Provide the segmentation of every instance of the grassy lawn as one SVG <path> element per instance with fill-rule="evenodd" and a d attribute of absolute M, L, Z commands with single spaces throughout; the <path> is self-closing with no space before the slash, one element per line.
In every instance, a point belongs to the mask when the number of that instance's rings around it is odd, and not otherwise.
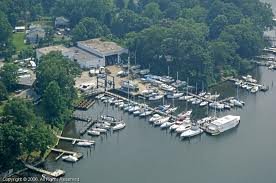
<path fill-rule="evenodd" d="M 17 52 L 18 52 L 24 49 L 29 47 L 29 45 L 27 45 L 24 43 L 25 33 L 21 32 L 17 32 L 19 33 L 13 33 L 12 40 L 12 42 L 15 47 Z"/>

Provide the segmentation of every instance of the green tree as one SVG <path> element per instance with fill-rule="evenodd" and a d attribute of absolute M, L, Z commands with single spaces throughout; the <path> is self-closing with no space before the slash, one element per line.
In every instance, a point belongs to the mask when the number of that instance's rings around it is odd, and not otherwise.
<path fill-rule="evenodd" d="M 0 70 L 0 74 L 1 80 L 5 85 L 8 91 L 11 91 L 15 89 L 17 85 L 17 74 L 18 68 L 15 64 L 9 63 L 5 63 L 3 67 Z"/>
<path fill-rule="evenodd" d="M 13 98 L 6 103 L 4 107 L 3 114 L 5 116 L 16 124 L 22 126 L 27 126 L 34 122 L 35 120 L 35 115 L 34 110 L 32 104 L 28 101 L 23 99 L 17 98 Z"/>
<path fill-rule="evenodd" d="M 156 22 L 156 21 L 160 19 L 162 15 L 162 13 L 160 9 L 158 4 L 153 2 L 148 4 L 147 4 L 144 9 L 143 14 L 145 16 L 151 19 Z"/>
<path fill-rule="evenodd" d="M 8 98 L 8 93 L 6 87 L 3 82 L 0 81 L 0 101 L 5 100 Z"/>
<path fill-rule="evenodd" d="M 125 0 L 115 0 L 115 5 L 120 9 L 126 8 L 125 7 Z"/>

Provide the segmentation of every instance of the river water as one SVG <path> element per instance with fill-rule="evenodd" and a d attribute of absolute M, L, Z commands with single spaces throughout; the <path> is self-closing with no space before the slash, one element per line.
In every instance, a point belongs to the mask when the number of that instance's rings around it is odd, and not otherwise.
<path fill-rule="evenodd" d="M 174 134 L 152 127 L 146 120 L 142 119 L 136 118 L 113 107 L 107 107 L 102 103 L 98 102 L 90 109 L 86 112 L 79 112 L 79 115 L 88 116 L 95 118 L 101 114 L 110 114 L 122 118 L 127 123 L 127 127 L 118 133 L 110 134 L 97 138 L 92 138 L 96 140 L 96 148 L 86 149 L 87 148 L 74 147 L 69 143 L 60 142 L 59 148 L 83 152 L 84 156 L 78 163 L 74 164 L 54 160 L 55 154 L 50 156 L 46 164 L 46 168 L 52 170 L 59 168 L 66 171 L 65 177 L 80 178 L 81 183 L 89 183 L 93 182 L 104 183 L 158 183 L 179 182 L 234 183 L 276 183 L 275 167 L 276 163 L 276 135 L 275 131 L 276 127 L 276 85 L 274 88 L 272 83 L 276 83 L 276 72 L 269 71 L 267 68 L 262 67 L 253 72 L 262 84 L 270 85 L 270 90 L 265 93 L 260 92 L 254 95 L 244 91 L 240 91 L 239 96 L 241 100 L 245 101 L 246 105 L 241 109 L 232 110 L 226 113 L 241 115 L 241 124 L 236 128 L 218 136 L 211 136 L 204 134 L 186 141 L 182 141 Z M 77 122 L 75 123 L 69 123 L 66 127 L 63 135 L 77 137 L 78 131 L 85 123 Z M 237 92 L 235 88 L 226 83 L 215 89 L 219 91 L 225 90 L 224 96 L 230 95 L 235 96 Z M 179 112 L 187 107 L 184 102 L 175 102 L 175 105 L 180 106 Z M 196 111 L 200 114 L 205 113 L 205 110 Z M 274 4 L 276 6 L 275 0 L 267 0 Z M 84 136 L 85 139 L 90 139 L 90 136 Z M 225 113 L 219 113 L 219 115 L 224 115 Z"/>

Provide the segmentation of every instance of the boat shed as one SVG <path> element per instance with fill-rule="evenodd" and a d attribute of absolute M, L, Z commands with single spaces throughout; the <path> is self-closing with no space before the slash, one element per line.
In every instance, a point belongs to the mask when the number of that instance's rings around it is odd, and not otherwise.
<path fill-rule="evenodd" d="M 77 42 L 77 47 L 84 50 L 101 58 L 105 61 L 104 65 L 111 65 L 115 64 L 120 63 L 120 56 L 124 53 L 128 53 L 128 49 L 122 47 L 117 44 L 117 43 L 109 41 L 106 41 L 99 38 L 95 38 L 97 39 L 93 39 L 82 41 Z"/>

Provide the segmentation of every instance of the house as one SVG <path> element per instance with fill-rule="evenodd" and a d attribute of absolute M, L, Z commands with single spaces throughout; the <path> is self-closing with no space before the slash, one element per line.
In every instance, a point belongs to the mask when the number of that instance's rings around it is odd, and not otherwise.
<path fill-rule="evenodd" d="M 38 42 L 44 39 L 46 34 L 44 29 L 39 25 L 32 25 L 28 28 L 30 29 L 26 32 L 27 33 L 26 36 L 27 43 L 28 42 L 31 44 L 35 44 L 40 43 Z"/>
<path fill-rule="evenodd" d="M 68 26 L 69 24 L 69 20 L 64 17 L 56 17 L 55 22 L 55 27 L 58 28 L 64 28 Z"/>
<path fill-rule="evenodd" d="M 24 32 L 26 29 L 26 27 L 24 26 L 16 26 L 14 29 L 15 32 Z"/>

